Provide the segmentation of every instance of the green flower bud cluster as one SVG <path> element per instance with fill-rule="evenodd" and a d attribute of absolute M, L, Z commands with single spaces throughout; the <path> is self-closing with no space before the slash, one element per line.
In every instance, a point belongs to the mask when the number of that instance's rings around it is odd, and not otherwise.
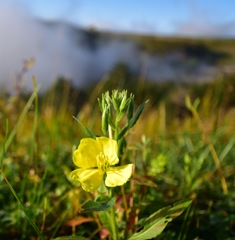
<path fill-rule="evenodd" d="M 119 124 L 122 119 L 126 114 L 127 120 L 128 123 L 131 119 L 133 115 L 134 107 L 134 95 L 132 94 L 128 95 L 126 90 L 121 91 L 115 90 L 113 90 L 111 94 L 107 91 L 102 95 L 102 99 L 98 99 L 99 104 L 102 114 L 102 132 L 106 135 L 108 131 L 109 126 L 113 129 L 116 134 L 120 129 L 119 128 Z M 115 135 L 115 138 L 118 138 L 118 135 Z"/>
<path fill-rule="evenodd" d="M 131 93 L 129 97 L 127 96 L 127 92 L 128 91 L 124 90 L 120 92 L 117 90 L 113 90 L 112 93 L 111 100 L 116 111 L 117 112 L 125 112 L 127 109 L 129 105 L 129 103 L 134 101 L 134 95 L 132 94 Z"/>
<path fill-rule="evenodd" d="M 144 108 L 147 101 L 140 105 L 134 115 L 134 95 L 132 94 L 128 95 L 126 90 L 121 91 L 117 90 L 113 90 L 111 93 L 108 91 L 103 94 L 101 99 L 98 99 L 99 106 L 102 113 L 102 124 L 101 128 L 104 135 L 109 134 L 109 137 L 112 137 L 114 132 L 114 139 L 118 141 L 120 149 L 123 149 L 125 143 L 124 135 L 134 126 L 141 114 Z"/>

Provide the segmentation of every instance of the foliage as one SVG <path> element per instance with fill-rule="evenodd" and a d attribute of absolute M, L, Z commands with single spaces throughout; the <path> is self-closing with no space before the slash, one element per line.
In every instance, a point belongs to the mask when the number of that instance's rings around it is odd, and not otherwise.
<path fill-rule="evenodd" d="M 92 92 L 73 94 L 69 91 L 63 94 L 56 88 L 48 95 L 37 96 L 37 90 L 30 97 L 1 95 L 0 104 L 0 143 L 1 149 L 0 170 L 0 239 L 38 239 L 42 234 L 41 239 L 61 239 L 65 236 L 71 235 L 70 239 L 100 239 L 102 235 L 108 239 L 106 228 L 102 228 L 101 219 L 107 218 L 102 211 L 98 213 L 88 210 L 95 201 L 98 208 L 108 209 L 115 205 L 120 233 L 124 236 L 134 236 L 134 232 L 149 229 L 148 218 L 163 208 L 167 208 L 182 199 L 194 199 L 192 205 L 184 213 L 169 223 L 156 239 L 231 239 L 235 237 L 234 205 L 235 197 L 233 192 L 234 186 L 235 161 L 234 108 L 234 77 L 201 85 L 183 85 L 174 87 L 170 85 L 164 97 L 163 91 L 168 87 L 162 85 L 140 88 L 143 94 L 135 94 L 134 110 L 126 128 L 124 120 L 129 117 L 123 115 L 117 135 L 125 138 L 126 143 L 121 153 L 123 165 L 131 160 L 136 167 L 132 180 L 124 186 L 121 192 L 115 188 L 115 204 L 112 198 L 95 199 L 90 194 L 83 191 L 78 183 L 72 182 L 68 179 L 69 173 L 74 169 L 71 153 L 87 133 L 87 129 L 100 136 L 108 132 L 104 124 L 102 129 L 102 114 L 96 101 L 107 90 L 109 82 L 101 82 Z M 229 193 L 223 193 L 220 174 L 214 160 L 213 147 L 216 152 Z M 144 99 L 150 99 L 142 115 L 138 114 L 138 107 Z M 195 103 L 193 113 L 188 102 L 188 109 L 185 103 L 186 95 L 190 96 L 191 104 Z M 199 117 L 203 128 L 202 130 L 195 115 Z M 86 125 L 85 132 L 83 127 L 74 118 Z M 158 222 L 155 214 L 153 223 Z M 158 94 L 159 100 L 154 93 L 155 89 Z M 148 93 L 146 89 L 151 89 L 152 94 Z"/>

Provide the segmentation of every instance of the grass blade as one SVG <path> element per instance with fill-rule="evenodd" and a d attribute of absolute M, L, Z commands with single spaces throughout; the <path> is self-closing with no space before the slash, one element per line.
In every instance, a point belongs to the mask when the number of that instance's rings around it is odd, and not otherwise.
<path fill-rule="evenodd" d="M 3 172 L 0 168 L 0 173 L 1 173 L 4 179 L 10 190 L 16 199 L 20 207 L 23 211 L 26 217 L 31 225 L 34 229 L 38 236 L 42 240 L 44 240 L 44 238 L 42 234 L 36 225 L 31 218 L 27 212 L 27 210 L 22 203 L 18 197 L 14 189 Z"/>
<path fill-rule="evenodd" d="M 161 209 L 154 213 L 143 222 L 144 227 L 141 231 L 132 235 L 129 239 L 130 240 L 141 240 L 150 239 L 155 237 L 161 234 L 161 233 L 165 228 L 168 223 L 178 216 L 191 204 L 192 200 L 184 200 L 176 203 L 172 206 L 169 206 Z"/>
<path fill-rule="evenodd" d="M 6 152 L 11 143 L 18 130 L 20 126 L 23 121 L 24 118 L 31 106 L 33 102 L 37 95 L 38 91 L 37 87 L 36 89 L 35 87 L 34 91 L 30 97 L 23 110 L 14 128 L 7 139 L 5 143 L 5 150 Z"/>
<path fill-rule="evenodd" d="M 95 139 L 96 137 L 96 135 L 88 128 L 77 118 L 76 117 L 72 117 L 86 130 L 87 133 L 90 137 Z"/>

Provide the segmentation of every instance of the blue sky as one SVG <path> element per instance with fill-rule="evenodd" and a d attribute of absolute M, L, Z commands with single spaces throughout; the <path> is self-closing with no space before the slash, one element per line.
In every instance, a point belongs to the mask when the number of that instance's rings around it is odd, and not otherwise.
<path fill-rule="evenodd" d="M 235 16 L 234 12 L 235 6 L 235 1 L 231 0 L 154 0 L 12 0 L 13 2 L 18 3 L 25 7 L 28 7 L 33 15 L 40 18 L 53 20 L 60 19 L 68 21 L 81 26 L 89 27 L 91 26 L 99 29 L 142 33 L 155 34 L 201 36 L 218 36 L 235 37 Z"/>

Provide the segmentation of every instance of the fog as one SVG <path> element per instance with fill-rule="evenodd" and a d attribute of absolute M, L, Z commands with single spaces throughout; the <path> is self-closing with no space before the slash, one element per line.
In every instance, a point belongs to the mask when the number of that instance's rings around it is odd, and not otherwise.
<path fill-rule="evenodd" d="M 149 55 L 141 50 L 132 42 L 116 39 L 112 39 L 101 42 L 93 48 L 87 44 L 82 33 L 76 25 L 76 27 L 64 22 L 58 22 L 53 24 L 49 24 L 33 18 L 28 10 L 18 5 L 5 4 L 1 4 L 0 15 L 0 57 L 1 61 L 0 70 L 0 86 L 9 90 L 13 89 L 18 77 L 23 72 L 24 88 L 28 89 L 32 89 L 32 75 L 36 77 L 37 83 L 41 85 L 42 91 L 51 86 L 58 77 L 64 77 L 71 80 L 78 87 L 82 88 L 95 81 L 102 79 L 113 67 L 118 62 L 124 62 L 136 75 L 145 73 L 145 77 L 154 81 L 175 80 L 207 80 L 213 78 L 216 73 L 216 68 L 205 62 L 191 62 L 184 58 L 181 53 L 177 52 L 166 54 L 162 56 L 153 55 Z M 34 64 L 28 69 L 24 69 L 25 61 L 30 59 L 35 59 Z"/>

